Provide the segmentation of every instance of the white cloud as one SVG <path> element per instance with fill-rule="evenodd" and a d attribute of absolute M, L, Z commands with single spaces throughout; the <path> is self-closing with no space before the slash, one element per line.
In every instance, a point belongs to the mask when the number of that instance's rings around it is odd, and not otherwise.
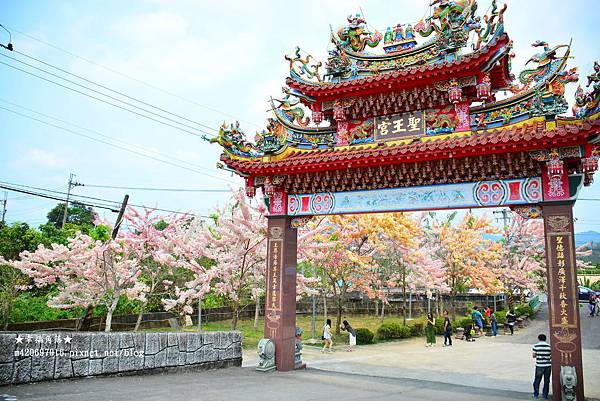
<path fill-rule="evenodd" d="M 62 152 L 62 154 L 55 153 L 43 149 L 33 148 L 23 155 L 14 160 L 13 164 L 18 167 L 28 166 L 33 167 L 42 167 L 50 169 L 59 169 L 69 165 L 71 158 L 70 152 Z"/>

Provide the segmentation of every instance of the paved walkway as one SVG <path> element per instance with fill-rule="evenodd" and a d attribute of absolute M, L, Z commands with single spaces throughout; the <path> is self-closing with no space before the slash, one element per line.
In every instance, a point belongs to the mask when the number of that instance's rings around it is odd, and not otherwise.
<path fill-rule="evenodd" d="M 514 336 L 500 335 L 496 337 L 482 337 L 473 342 L 455 340 L 452 347 L 442 347 L 443 339 L 438 336 L 438 344 L 432 348 L 425 347 L 425 338 L 417 338 L 403 341 L 360 347 L 354 352 L 345 352 L 343 346 L 339 346 L 333 354 L 321 354 L 317 348 L 309 346 L 305 347 L 303 358 L 309 367 L 326 371 L 359 375 L 368 375 L 396 379 L 405 378 L 431 381 L 478 388 L 504 390 L 531 393 L 535 360 L 531 358 L 531 348 L 540 333 L 548 333 L 547 309 L 543 307 L 537 319 L 524 329 L 517 330 Z M 600 399 L 600 326 L 600 318 L 588 318 L 586 309 L 582 308 L 581 319 L 582 325 L 584 369 L 586 396 Z M 255 352 L 247 352 L 244 356 L 244 366 L 252 366 L 256 364 Z"/>
<path fill-rule="evenodd" d="M 263 374 L 251 368 L 231 368 L 222 370 L 194 373 L 123 377 L 110 377 L 32 384 L 0 388 L 0 400 L 13 401 L 27 400 L 94 401 L 140 400 L 151 401 L 187 401 L 192 400 L 215 401 L 292 401 L 333 400 L 356 401 L 370 400 L 381 401 L 395 400 L 408 401 L 483 401 L 530 400 L 529 394 L 507 391 L 496 391 L 417 380 L 403 379 L 404 380 L 323 371 L 311 369 L 296 372 Z"/>
<path fill-rule="evenodd" d="M 420 339 L 362 347 L 351 353 L 344 352 L 342 347 L 332 354 L 321 354 L 315 347 L 306 347 L 304 356 L 309 368 L 302 371 L 264 374 L 256 372 L 251 365 L 256 363 L 255 351 L 247 351 L 244 356 L 244 368 L 234 368 L 204 372 L 122 377 L 104 377 L 0 387 L 0 400 L 63 400 L 67 401 L 126 400 L 158 400 L 181 401 L 196 400 L 219 401 L 223 400 L 276 401 L 342 400 L 346 401 L 379 400 L 424 401 L 503 401 L 531 399 L 531 379 L 534 364 L 531 358 L 531 346 L 539 333 L 547 331 L 546 314 L 542 311 L 540 318 L 514 336 L 500 336 L 496 338 L 482 338 L 471 344 L 457 340 L 452 348 L 426 348 Z M 586 396 L 600 399 L 599 379 L 600 375 L 600 318 L 591 319 L 584 315 L 582 319 L 584 342 L 584 357 Z"/>

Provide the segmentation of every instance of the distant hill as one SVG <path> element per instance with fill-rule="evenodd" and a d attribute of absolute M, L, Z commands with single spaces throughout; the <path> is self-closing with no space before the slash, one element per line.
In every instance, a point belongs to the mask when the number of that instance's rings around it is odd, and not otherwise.
<path fill-rule="evenodd" d="M 577 247 L 589 242 L 600 243 L 600 233 L 599 233 L 595 231 L 585 231 L 587 232 L 576 233 L 575 236 L 575 242 Z"/>

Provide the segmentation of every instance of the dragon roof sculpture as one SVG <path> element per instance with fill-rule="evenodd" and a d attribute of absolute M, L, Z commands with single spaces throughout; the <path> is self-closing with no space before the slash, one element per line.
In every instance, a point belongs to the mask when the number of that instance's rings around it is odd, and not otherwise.
<path fill-rule="evenodd" d="M 222 162 L 243 176 L 273 173 L 284 167 L 290 171 L 327 167 L 329 160 L 348 160 L 349 166 L 358 163 L 379 163 L 373 157 L 381 151 L 400 152 L 408 161 L 431 156 L 434 149 L 462 148 L 465 156 L 497 151 L 495 137 L 506 137 L 504 144 L 514 143 L 525 148 L 540 146 L 523 138 L 544 138 L 549 132 L 575 127 L 584 131 L 583 121 L 597 121 L 600 115 L 600 64 L 596 63 L 586 85 L 592 88 L 587 92 L 580 86 L 576 93 L 573 118 L 558 117 L 569 109 L 565 96 L 565 85 L 578 80 L 577 68 L 567 68 L 571 44 L 551 45 L 541 39 L 531 45 L 542 50 L 529 58 L 525 70 L 517 74 L 518 83 L 511 72 L 512 42 L 504 28 L 504 16 L 508 6 L 493 1 L 488 13 L 479 16 L 477 0 L 433 0 L 429 16 L 416 22 L 392 25 L 382 33 L 371 27 L 362 14 L 347 16 L 347 25 L 331 30 L 331 43 L 326 62 L 317 60 L 297 46 L 292 54 L 285 56 L 290 71 L 282 95 L 269 99 L 271 113 L 265 130 L 256 134 L 254 143 L 249 141 L 237 123 L 222 126 L 217 137 L 210 140 L 223 146 Z M 497 99 L 498 94 L 508 90 L 512 95 L 504 99 Z M 393 141 L 385 136 L 391 130 L 399 134 Z"/>

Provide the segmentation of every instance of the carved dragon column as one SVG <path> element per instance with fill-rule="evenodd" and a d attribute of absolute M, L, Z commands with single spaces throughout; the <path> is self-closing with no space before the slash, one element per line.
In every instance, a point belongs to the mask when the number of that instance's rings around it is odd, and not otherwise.
<path fill-rule="evenodd" d="M 575 201 L 548 203 L 542 206 L 545 229 L 547 272 L 550 341 L 552 352 L 552 389 L 553 399 L 561 401 L 584 400 L 584 391 L 580 327 L 574 233 L 572 206 Z"/>
<path fill-rule="evenodd" d="M 291 218 L 287 216 L 286 193 L 275 191 L 270 195 L 268 225 L 266 292 L 264 337 L 273 340 L 275 344 L 275 361 L 276 369 L 280 371 L 290 371 L 295 369 L 296 300 L 297 234 L 297 229 L 291 227 Z"/>

